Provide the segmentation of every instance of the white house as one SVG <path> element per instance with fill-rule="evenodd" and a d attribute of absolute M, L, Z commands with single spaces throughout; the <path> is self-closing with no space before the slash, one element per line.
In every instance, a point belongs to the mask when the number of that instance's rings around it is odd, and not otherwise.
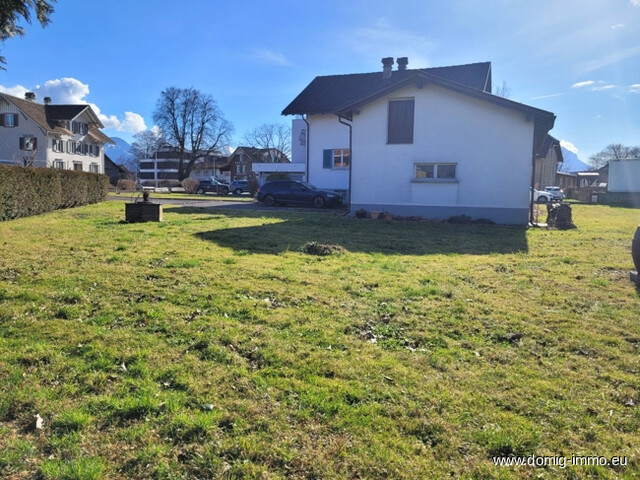
<path fill-rule="evenodd" d="M 319 187 L 346 191 L 352 213 L 359 209 L 386 211 L 400 215 L 413 215 L 428 218 L 446 218 L 458 215 L 489 219 L 503 224 L 527 224 L 531 210 L 530 193 L 536 156 L 555 120 L 553 113 L 519 103 L 491 94 L 491 66 L 489 62 L 457 66 L 411 70 L 407 70 L 408 59 L 398 58 L 398 70 L 392 72 L 393 58 L 384 58 L 382 72 L 317 77 L 282 111 L 284 115 L 301 115 L 306 124 L 305 138 L 307 143 L 308 181 Z"/>
<path fill-rule="evenodd" d="M 28 92 L 23 99 L 0 93 L 0 163 L 68 169 L 98 173 L 104 173 L 104 143 L 115 143 L 100 130 L 105 127 L 89 105 L 54 105 L 47 96 L 43 105 L 35 102 L 35 94 Z"/>

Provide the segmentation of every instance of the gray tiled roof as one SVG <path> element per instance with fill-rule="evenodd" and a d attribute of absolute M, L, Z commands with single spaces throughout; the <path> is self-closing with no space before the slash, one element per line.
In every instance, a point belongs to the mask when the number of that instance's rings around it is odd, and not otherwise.
<path fill-rule="evenodd" d="M 346 105 L 352 104 L 376 94 L 380 90 L 385 90 L 401 83 L 419 72 L 426 73 L 453 83 L 491 93 L 491 62 L 484 62 L 464 65 L 399 71 L 393 71 L 390 79 L 384 81 L 382 71 L 371 73 L 324 76 L 317 77 L 283 110 L 282 115 L 301 114 L 334 113 Z"/>

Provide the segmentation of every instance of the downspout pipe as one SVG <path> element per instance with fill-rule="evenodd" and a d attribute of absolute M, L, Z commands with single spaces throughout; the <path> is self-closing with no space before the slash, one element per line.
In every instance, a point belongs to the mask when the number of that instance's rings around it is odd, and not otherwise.
<path fill-rule="evenodd" d="M 343 120 L 350 120 L 346 117 L 338 114 L 338 121 L 349 128 L 349 153 L 350 157 L 349 168 L 348 191 L 349 198 L 348 203 L 348 207 L 347 214 L 351 213 L 352 187 L 352 165 L 353 161 L 352 140 L 352 124 Z"/>
<path fill-rule="evenodd" d="M 535 133 L 537 128 L 534 125 L 534 130 L 532 150 L 532 168 L 531 175 L 530 194 L 529 217 L 529 222 L 533 227 L 534 223 L 534 193 L 535 177 L 536 155 L 536 137 Z"/>
<path fill-rule="evenodd" d="M 310 184 L 310 178 L 309 180 L 310 175 L 309 166 L 310 143 L 310 126 L 305 117 L 306 116 L 302 116 L 302 120 L 305 122 L 306 126 L 306 171 L 305 169 L 306 176 L 305 181 Z"/>

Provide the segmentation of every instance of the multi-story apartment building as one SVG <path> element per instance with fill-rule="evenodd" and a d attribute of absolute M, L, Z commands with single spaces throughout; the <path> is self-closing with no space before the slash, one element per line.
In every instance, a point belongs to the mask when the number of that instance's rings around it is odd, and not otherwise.
<path fill-rule="evenodd" d="M 97 173 L 104 173 L 104 143 L 115 143 L 99 129 L 105 127 L 90 106 L 85 104 L 52 104 L 51 99 L 46 96 L 43 104 L 37 103 L 33 93 L 28 92 L 23 99 L 0 93 L 0 163 L 67 169 Z"/>

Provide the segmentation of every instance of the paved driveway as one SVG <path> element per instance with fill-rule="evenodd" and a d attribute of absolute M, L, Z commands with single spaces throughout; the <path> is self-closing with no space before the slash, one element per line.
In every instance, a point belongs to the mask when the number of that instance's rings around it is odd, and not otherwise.
<path fill-rule="evenodd" d="M 211 208 L 238 210 L 254 210 L 277 211 L 304 211 L 322 213 L 320 212 L 344 213 L 346 210 L 338 209 L 322 209 L 299 207 L 284 207 L 280 206 L 274 207 L 268 207 L 255 201 L 248 202 L 246 201 L 220 200 L 213 198 L 209 199 L 205 198 L 201 199 L 179 199 L 157 198 L 150 197 L 152 202 L 167 205 L 176 205 L 188 207 Z M 132 196 L 125 194 L 115 195 L 110 193 L 105 200 L 110 201 L 119 201 L 130 202 L 135 200 L 137 195 Z"/>

